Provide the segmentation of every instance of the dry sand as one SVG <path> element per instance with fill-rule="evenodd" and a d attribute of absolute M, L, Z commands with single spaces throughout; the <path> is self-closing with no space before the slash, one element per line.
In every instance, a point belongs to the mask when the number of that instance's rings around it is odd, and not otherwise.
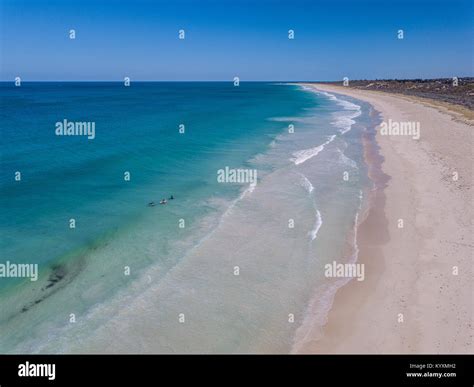
<path fill-rule="evenodd" d="M 419 141 L 407 136 L 384 136 L 377 131 L 376 140 L 383 160 L 374 153 L 375 144 L 366 144 L 366 158 L 370 166 L 369 172 L 375 180 L 382 184 L 382 188 L 373 192 L 371 211 L 360 225 L 358 234 L 359 262 L 365 263 L 366 281 L 352 281 L 338 291 L 321 339 L 307 342 L 299 352 L 306 353 L 473 353 L 473 230 L 472 225 L 473 149 L 473 125 L 445 109 L 423 101 L 391 94 L 318 84 L 312 86 L 324 91 L 344 94 L 370 103 L 382 116 L 383 120 L 420 122 L 421 134 Z M 403 228 L 398 227 L 399 219 L 403 219 Z M 453 176 L 457 171 L 458 179 Z"/>

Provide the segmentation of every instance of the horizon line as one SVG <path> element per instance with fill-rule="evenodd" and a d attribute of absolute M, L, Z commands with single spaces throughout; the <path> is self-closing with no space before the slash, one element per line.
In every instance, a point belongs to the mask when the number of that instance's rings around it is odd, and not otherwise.
<path fill-rule="evenodd" d="M 88 83 L 123 83 L 125 80 L 23 80 L 22 78 L 21 83 L 51 83 L 68 82 L 75 83 L 79 82 Z M 240 78 L 239 83 L 246 83 L 268 82 L 285 83 L 328 83 L 343 82 L 343 79 L 333 80 L 241 80 Z M 216 83 L 227 83 L 225 82 L 234 83 L 233 79 L 225 80 L 132 80 L 131 78 L 130 83 L 155 83 L 159 82 L 178 83 L 192 82 L 199 83 L 207 83 L 211 82 Z M 418 77 L 416 78 L 397 78 L 355 79 L 349 79 L 349 82 L 364 81 L 398 81 L 421 80 L 433 80 L 452 79 L 452 77 L 446 77 L 428 78 Z M 15 79 L 11 79 L 9 80 L 0 80 L 0 83 L 15 83 Z M 474 75 L 467 75 L 465 76 L 457 76 L 458 79 L 474 78 Z"/>

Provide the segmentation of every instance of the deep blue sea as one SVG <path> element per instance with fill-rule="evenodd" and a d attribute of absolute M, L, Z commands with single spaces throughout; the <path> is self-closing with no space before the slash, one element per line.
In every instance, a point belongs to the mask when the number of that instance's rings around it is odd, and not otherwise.
<path fill-rule="evenodd" d="M 374 127 L 376 119 L 369 105 L 348 98 L 317 92 L 301 85 L 251 82 L 236 87 L 230 82 L 134 82 L 129 87 L 113 82 L 25 82 L 19 87 L 6 82 L 0 84 L 0 186 L 0 262 L 39 264 L 38 281 L 21 278 L 0 278 L 0 352 L 123 352 L 178 353 L 289 352 L 313 324 L 323 321 L 336 285 L 323 277 L 321 268 L 327 261 L 356 259 L 347 249 L 364 204 L 364 193 L 371 188 L 363 157 L 362 134 Z M 225 168 L 257 171 L 257 182 L 218 182 L 217 172 Z M 57 135 L 57 124 L 65 121 L 94 124 L 94 139 L 84 135 Z M 175 198 L 160 206 L 161 198 Z"/>

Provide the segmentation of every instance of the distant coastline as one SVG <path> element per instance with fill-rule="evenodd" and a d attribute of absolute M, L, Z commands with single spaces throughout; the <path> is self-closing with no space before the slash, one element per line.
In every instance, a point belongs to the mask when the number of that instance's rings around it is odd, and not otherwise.
<path fill-rule="evenodd" d="M 399 79 L 377 80 L 347 80 L 345 86 L 343 81 L 317 82 L 322 85 L 343 86 L 350 89 L 375 91 L 399 94 L 409 98 L 414 97 L 428 103 L 435 103 L 440 107 L 455 113 L 460 113 L 470 120 L 474 119 L 474 77 L 455 77 L 451 78 L 427 79 Z"/>

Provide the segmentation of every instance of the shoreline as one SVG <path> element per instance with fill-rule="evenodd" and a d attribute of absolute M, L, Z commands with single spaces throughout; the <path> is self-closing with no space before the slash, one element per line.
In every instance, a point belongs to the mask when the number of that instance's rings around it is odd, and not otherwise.
<path fill-rule="evenodd" d="M 470 280 L 473 271 L 468 259 L 472 251 L 472 238 L 469 234 L 470 208 L 472 201 L 469 185 L 472 180 L 472 168 L 469 164 L 469 146 L 472 142 L 472 128 L 459 118 L 446 114 L 446 110 L 430 108 L 424 101 L 403 98 L 394 94 L 345 88 L 340 86 L 304 83 L 321 91 L 343 94 L 367 102 L 381 115 L 383 121 L 419 121 L 422 128 L 421 140 L 416 141 L 406 137 L 382 136 L 378 129 L 372 142 L 364 135 L 364 154 L 369 170 L 369 176 L 377 186 L 369 199 L 369 207 L 365 218 L 359 223 L 357 243 L 359 247 L 358 263 L 365 264 L 366 280 L 361 282 L 352 280 L 336 292 L 321 338 L 314 338 L 301 347 L 299 353 L 472 353 L 472 284 Z M 446 176 L 446 169 L 458 170 L 459 178 L 455 182 Z M 447 127 L 452 128 L 457 136 L 445 132 Z M 398 229 L 398 219 L 403 219 L 403 228 Z M 432 185 L 439 182 L 434 196 Z M 454 239 L 451 244 L 443 243 L 446 239 Z M 454 275 L 454 266 L 458 266 L 458 274 Z M 432 227 L 435 222 L 442 227 Z M 452 243 L 459 247 L 453 250 Z"/>

